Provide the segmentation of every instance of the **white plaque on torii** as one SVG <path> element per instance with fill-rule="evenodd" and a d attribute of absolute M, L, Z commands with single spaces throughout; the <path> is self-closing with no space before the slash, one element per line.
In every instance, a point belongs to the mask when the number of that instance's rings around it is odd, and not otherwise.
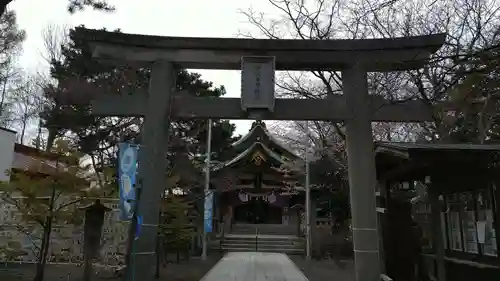
<path fill-rule="evenodd" d="M 264 109 L 273 112 L 275 104 L 275 98 L 274 94 L 275 90 L 275 57 L 257 56 L 246 56 L 241 58 L 241 106 L 244 111 L 255 109 Z"/>

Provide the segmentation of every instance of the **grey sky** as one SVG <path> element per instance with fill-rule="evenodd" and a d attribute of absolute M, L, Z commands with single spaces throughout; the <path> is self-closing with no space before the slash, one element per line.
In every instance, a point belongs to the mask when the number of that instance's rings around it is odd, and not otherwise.
<path fill-rule="evenodd" d="M 117 7 L 117 11 L 109 14 L 90 10 L 71 15 L 66 10 L 68 0 L 52 0 L 48 1 L 30 0 L 15 0 L 9 7 L 17 12 L 19 27 L 27 31 L 27 39 L 23 46 L 23 53 L 20 59 L 21 66 L 28 71 L 43 70 L 47 68 L 40 55 L 43 49 L 41 34 L 44 27 L 50 23 L 58 25 L 68 25 L 73 26 L 83 24 L 90 28 L 100 28 L 105 27 L 109 30 L 120 28 L 123 32 L 155 35 L 201 37 L 235 37 L 240 29 L 249 29 L 245 16 L 240 14 L 238 10 L 245 10 L 251 7 L 259 11 L 271 10 L 267 0 L 218 0 L 214 1 L 194 0 L 169 1 L 165 0 L 143 0 L 139 1 L 125 0 L 114 0 L 108 1 Z M 239 71 L 227 71 L 197 70 L 202 74 L 202 78 L 225 86 L 230 97 L 240 96 L 240 76 Z M 251 121 L 234 121 L 237 125 L 237 134 L 243 134 L 248 132 Z"/>

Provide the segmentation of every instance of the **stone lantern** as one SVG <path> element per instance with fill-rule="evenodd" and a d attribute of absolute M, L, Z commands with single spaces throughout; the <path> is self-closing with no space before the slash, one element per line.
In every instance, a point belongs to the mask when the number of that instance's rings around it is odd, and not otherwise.
<path fill-rule="evenodd" d="M 97 257 L 100 246 L 101 237 L 102 229 L 104 222 L 104 214 L 111 210 L 102 204 L 98 198 L 94 203 L 88 206 L 81 208 L 85 210 L 84 237 L 84 266 L 83 281 L 87 281 L 91 280 L 92 264 L 92 260 Z"/>

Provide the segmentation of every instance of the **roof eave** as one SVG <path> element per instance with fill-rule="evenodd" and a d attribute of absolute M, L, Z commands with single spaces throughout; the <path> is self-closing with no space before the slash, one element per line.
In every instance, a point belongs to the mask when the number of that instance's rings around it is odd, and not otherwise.
<path fill-rule="evenodd" d="M 280 156 L 275 153 L 265 145 L 261 142 L 254 142 L 251 146 L 241 153 L 232 159 L 223 163 L 217 167 L 214 167 L 213 171 L 217 171 L 234 165 L 243 159 L 248 155 L 255 150 L 257 146 L 259 146 L 263 149 L 265 153 L 273 159 L 279 162 L 283 165 L 289 165 L 289 163 L 281 158 Z"/>

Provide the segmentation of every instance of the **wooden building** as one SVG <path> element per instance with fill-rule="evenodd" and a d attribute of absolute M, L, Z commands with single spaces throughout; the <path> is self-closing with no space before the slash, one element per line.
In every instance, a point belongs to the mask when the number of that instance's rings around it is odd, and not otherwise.
<path fill-rule="evenodd" d="M 305 230 L 305 219 L 304 212 L 305 202 L 304 169 L 305 162 L 291 150 L 284 147 L 271 135 L 262 121 L 257 121 L 252 124 L 250 132 L 231 145 L 231 148 L 222 155 L 223 162 L 217 163 L 213 169 L 211 185 L 215 192 L 214 219 L 216 232 L 227 237 L 233 235 L 255 235 L 259 233 L 263 235 L 270 234 L 301 238 Z M 311 186 L 311 224 L 316 223 L 316 210 L 315 189 Z"/>
<path fill-rule="evenodd" d="M 414 272 L 419 272 L 421 280 L 457 281 L 468 280 L 500 280 L 500 257 L 498 249 L 500 242 L 500 145 L 444 144 L 378 143 L 376 147 L 376 161 L 379 186 L 378 210 L 382 229 L 382 247 L 387 275 L 396 280 L 416 280 Z"/>

